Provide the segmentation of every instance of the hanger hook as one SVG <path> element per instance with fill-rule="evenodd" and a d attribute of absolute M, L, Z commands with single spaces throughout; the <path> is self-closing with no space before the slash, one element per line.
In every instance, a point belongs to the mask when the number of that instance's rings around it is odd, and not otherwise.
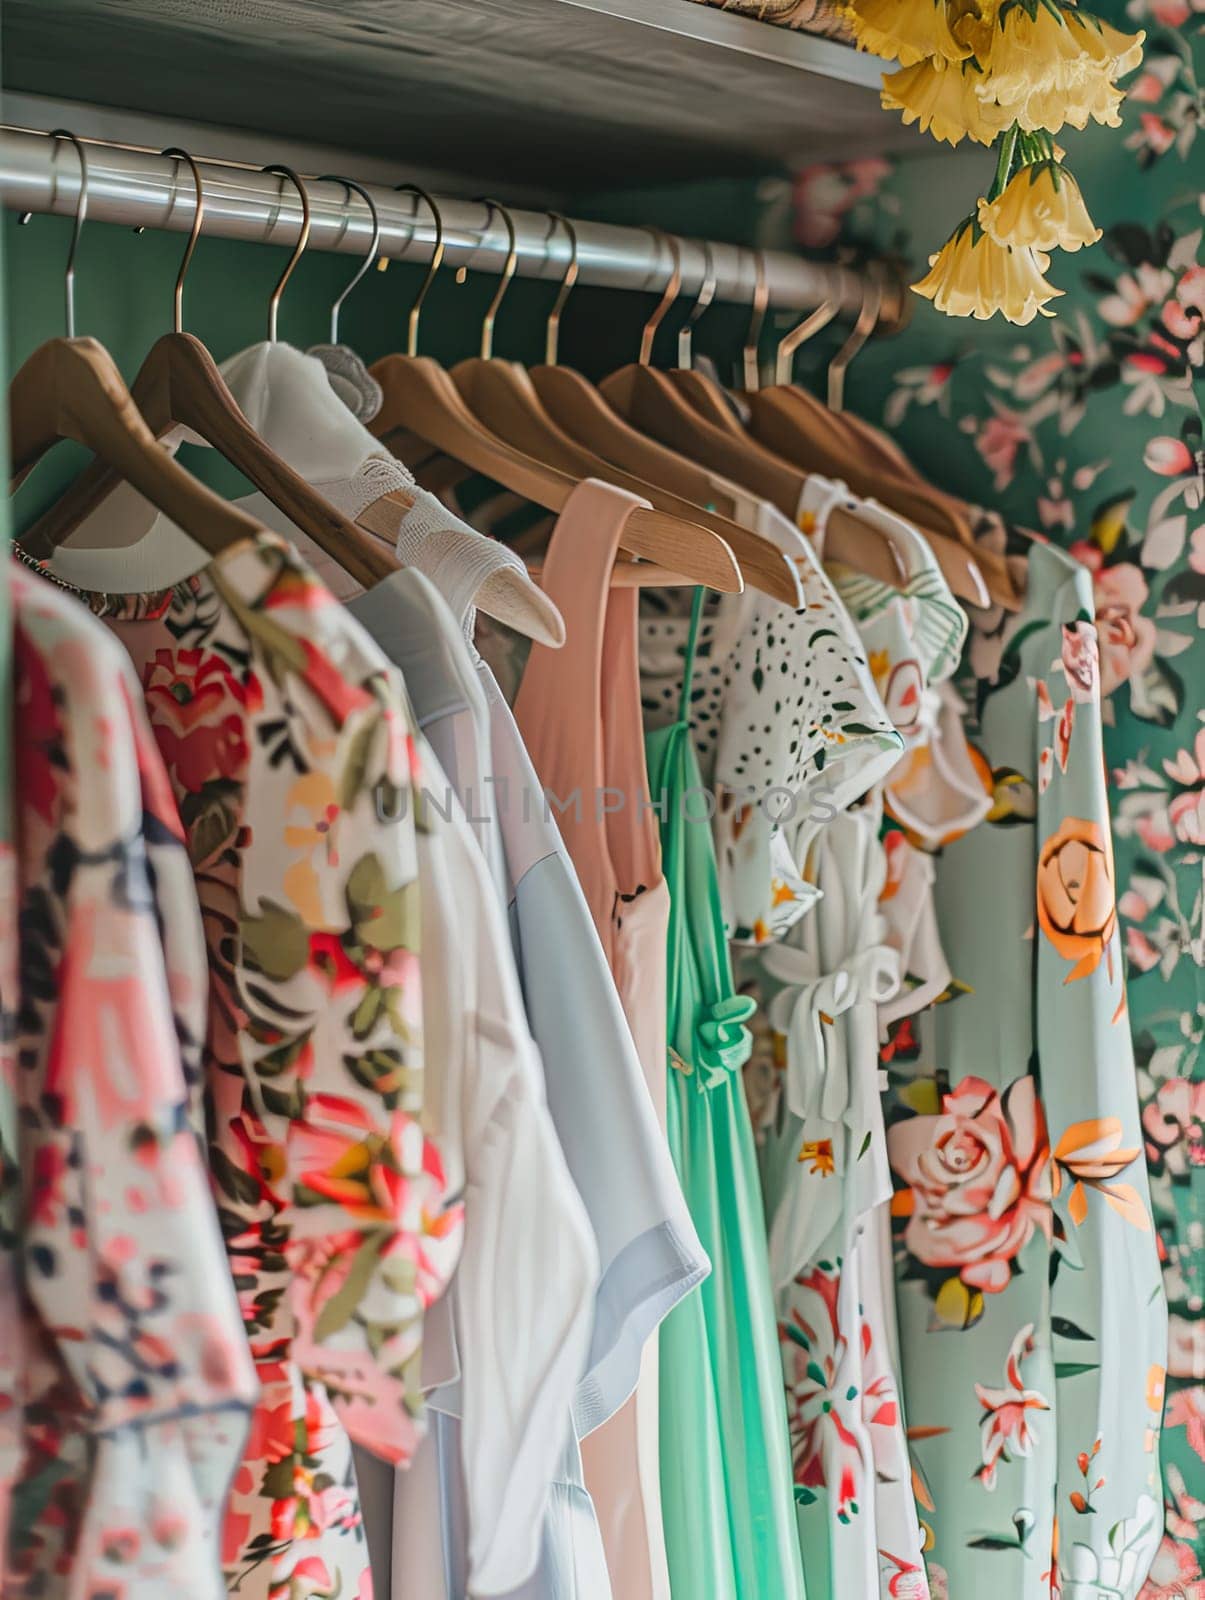
<path fill-rule="evenodd" d="M 788 385 L 792 382 L 793 360 L 796 351 L 805 342 L 819 332 L 833 320 L 839 310 L 839 299 L 835 296 L 823 300 L 820 306 L 806 317 L 780 340 L 777 351 L 775 365 L 775 382 L 780 385 Z"/>
<path fill-rule="evenodd" d="M 717 283 L 717 278 L 710 242 L 705 240 L 702 246 L 704 253 L 704 275 L 695 303 L 678 333 L 678 367 L 688 370 L 692 365 L 692 338 L 695 325 L 714 299 Z"/>
<path fill-rule="evenodd" d="M 164 157 L 171 157 L 186 163 L 191 171 L 194 184 L 194 217 L 184 255 L 179 268 L 174 288 L 173 309 L 173 332 L 178 333 L 183 332 L 182 321 L 183 295 L 185 281 L 202 228 L 205 208 L 205 202 L 202 177 L 196 160 L 187 152 L 179 147 L 167 147 L 159 153 Z M 175 175 L 170 210 L 174 208 L 177 194 L 179 173 L 177 168 Z"/>
<path fill-rule="evenodd" d="M 277 342 L 277 325 L 279 305 L 284 290 L 308 243 L 311 223 L 311 212 L 308 192 L 300 177 L 294 169 L 284 164 L 271 164 L 262 168 L 262 172 L 279 175 L 291 181 L 297 189 L 301 204 L 302 218 L 299 234 L 292 253 L 269 300 L 268 341 Z"/>
<path fill-rule="evenodd" d="M 651 233 L 658 245 L 658 254 L 662 240 L 667 244 L 671 256 L 672 270 L 661 299 L 643 327 L 638 361 L 641 366 L 650 365 L 656 333 L 667 311 L 677 297 L 681 284 L 681 254 L 678 242 L 672 235 L 657 227 L 650 227 L 646 230 Z"/>
<path fill-rule="evenodd" d="M 488 209 L 486 227 L 483 233 L 483 242 L 491 227 L 495 210 L 501 215 L 507 231 L 508 241 L 508 252 L 498 286 L 486 312 L 482 327 L 480 353 L 482 360 L 492 358 L 494 328 L 497 311 L 514 275 L 517 264 L 517 251 L 516 232 L 512 216 L 501 204 L 487 197 L 478 197 L 478 203 L 484 204 Z"/>
<path fill-rule="evenodd" d="M 751 309 L 751 318 L 742 354 L 744 386 L 747 391 L 755 391 L 760 387 L 759 354 L 760 337 L 768 303 L 768 287 L 764 251 L 759 249 L 753 252 L 755 265 L 755 286 Z"/>
<path fill-rule="evenodd" d="M 570 242 L 570 259 L 547 322 L 546 333 L 545 361 L 548 366 L 557 366 L 560 318 L 569 294 L 578 280 L 578 244 L 576 231 L 572 223 L 560 213 L 550 211 L 546 214 L 553 223 L 559 223 L 564 229 Z"/>
<path fill-rule="evenodd" d="M 332 305 L 330 316 L 330 344 L 338 345 L 338 328 L 340 311 L 345 301 L 367 272 L 376 256 L 380 240 L 381 226 L 377 206 L 368 190 L 356 181 L 339 175 L 325 174 L 316 181 L 340 182 L 348 192 L 348 214 L 344 229 L 350 220 L 350 199 L 353 192 L 361 197 L 369 209 L 372 225 L 372 238 L 369 250 L 364 260 Z"/>
<path fill-rule="evenodd" d="M 434 221 L 435 237 L 434 249 L 425 278 L 411 307 L 408 318 L 407 355 L 413 357 L 417 355 L 417 340 L 421 307 L 443 261 L 445 251 L 443 221 L 439 207 L 431 195 L 417 184 L 406 183 L 395 186 L 395 192 L 410 194 L 423 201 L 431 212 Z M 411 240 L 417 227 L 417 207 L 416 203 L 414 224 L 411 231 Z"/>
<path fill-rule="evenodd" d="M 870 263 L 864 279 L 863 301 L 854 327 L 843 346 L 830 364 L 828 375 L 828 404 L 831 411 L 839 412 L 843 409 L 845 374 L 852 359 L 867 341 L 877 326 L 883 299 L 883 280 L 874 263 Z"/>
<path fill-rule="evenodd" d="M 76 134 L 64 128 L 57 128 L 49 135 L 53 140 L 66 139 L 72 143 L 78 155 L 80 167 L 80 184 L 64 280 L 67 338 L 75 338 L 75 307 L 74 292 L 76 255 L 82 229 L 87 213 L 88 191 L 88 170 L 86 152 L 83 144 Z"/>

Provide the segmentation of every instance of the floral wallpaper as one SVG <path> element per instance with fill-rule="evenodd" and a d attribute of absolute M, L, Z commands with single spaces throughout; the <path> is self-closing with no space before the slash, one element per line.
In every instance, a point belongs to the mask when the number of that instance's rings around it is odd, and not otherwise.
<path fill-rule="evenodd" d="M 1165 1533 L 1143 1600 L 1205 1595 L 1205 951 L 1205 445 L 1202 410 L 1205 351 L 1205 270 L 1200 249 L 1205 216 L 1205 0 L 1097 0 L 1094 9 L 1117 25 L 1147 29 L 1145 65 L 1129 82 L 1123 129 L 1065 136 L 1087 203 L 1106 234 L 1100 243 L 1058 263 L 1059 316 L 1026 329 L 951 323 L 920 303 L 903 334 L 874 342 L 850 366 L 849 409 L 885 425 L 932 480 L 998 515 L 989 536 L 1007 551 L 1022 548 L 1004 524 L 1035 530 L 1072 551 L 1093 573 L 1106 718 L 1106 759 L 1146 1149 L 1171 1325 L 1163 1451 Z M 924 245 L 939 237 L 949 183 L 939 176 L 957 157 L 934 155 L 918 137 L 915 156 L 806 168 L 795 180 L 795 240 L 809 252 L 895 253 L 915 277 Z M 834 346 L 817 342 L 800 353 L 800 375 L 818 377 Z M 990 630 L 976 630 L 977 648 L 991 649 Z"/>

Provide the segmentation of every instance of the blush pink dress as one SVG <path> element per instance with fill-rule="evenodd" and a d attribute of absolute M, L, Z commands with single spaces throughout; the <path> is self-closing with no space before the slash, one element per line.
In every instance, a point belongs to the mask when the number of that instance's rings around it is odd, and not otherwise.
<path fill-rule="evenodd" d="M 566 643 L 561 649 L 533 646 L 514 707 L 515 716 L 579 877 L 610 965 L 662 1129 L 666 1114 L 666 961 L 670 893 L 661 870 L 658 828 L 648 791 L 639 686 L 637 589 L 611 589 L 610 579 L 626 519 L 642 500 L 600 482 L 588 479 L 573 491 L 557 523 L 544 561 L 543 586 L 566 620 Z M 624 1600 L 670 1600 L 660 1503 L 656 1334 L 646 1342 L 636 1391 L 614 1415 L 582 1442 L 585 1476 L 601 1526 L 613 1592 Z"/>

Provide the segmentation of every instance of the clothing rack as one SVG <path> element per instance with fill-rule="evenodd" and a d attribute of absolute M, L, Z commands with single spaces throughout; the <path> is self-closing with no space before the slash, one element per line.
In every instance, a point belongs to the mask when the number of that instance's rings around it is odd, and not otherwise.
<path fill-rule="evenodd" d="M 185 164 L 151 149 L 87 140 L 89 220 L 186 232 L 194 217 L 194 182 Z M 205 198 L 204 234 L 286 246 L 296 240 L 301 221 L 301 202 L 289 178 L 248 165 L 197 157 Z M 74 215 L 80 188 L 79 160 L 70 142 L 41 131 L 5 126 L 0 127 L 0 186 L 5 207 L 22 212 Z M 580 284 L 652 292 L 664 289 L 671 271 L 669 244 L 650 229 L 574 220 Z M 867 301 L 867 277 L 842 266 L 809 262 L 783 251 L 762 252 L 768 309 L 805 311 L 834 300 L 843 314 L 856 317 Z M 487 203 L 438 197 L 448 265 L 499 273 L 507 257 L 508 237 L 502 218 Z M 715 298 L 752 304 L 757 287 L 757 257 L 746 247 L 680 238 L 682 295 L 697 295 L 710 273 L 715 274 Z M 318 181 L 303 174 L 312 209 L 309 248 L 363 255 L 372 236 L 368 206 L 337 181 Z M 429 261 L 434 242 L 432 214 L 418 197 L 367 184 L 381 222 L 379 255 L 395 260 Z M 518 274 L 533 278 L 559 281 L 571 260 L 565 228 L 545 212 L 507 209 L 514 223 Z M 877 331 L 894 331 L 906 321 L 908 296 L 900 280 L 884 275 Z"/>

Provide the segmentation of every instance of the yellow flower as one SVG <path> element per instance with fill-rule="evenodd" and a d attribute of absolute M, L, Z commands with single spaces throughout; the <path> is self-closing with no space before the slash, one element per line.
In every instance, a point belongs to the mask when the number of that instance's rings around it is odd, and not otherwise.
<path fill-rule="evenodd" d="M 960 44 L 965 44 L 971 53 L 981 62 L 986 59 L 992 31 L 995 26 L 1002 0 L 950 0 L 949 9 L 951 30 Z"/>
<path fill-rule="evenodd" d="M 979 58 L 984 74 L 980 82 L 980 94 L 1001 104 L 1023 102 L 1029 95 L 1053 88 L 1068 88 L 1081 79 L 1093 64 L 1078 36 L 1067 25 L 1063 17 L 1040 3 L 1032 17 L 1019 0 L 1003 8 L 992 31 L 986 59 Z"/>
<path fill-rule="evenodd" d="M 904 67 L 936 55 L 951 61 L 964 59 L 971 51 L 952 34 L 946 0 L 850 0 L 842 13 L 853 29 L 858 47 L 886 59 L 899 60 Z"/>
<path fill-rule="evenodd" d="M 1045 303 L 1062 293 L 1047 282 L 1043 275 L 1049 265 L 1049 256 L 1038 250 L 997 244 L 979 229 L 973 218 L 966 218 L 930 262 L 931 271 L 913 287 L 914 291 L 933 302 L 937 309 L 947 314 L 985 320 L 999 312 L 1012 323 L 1025 326 L 1038 314 L 1052 316 Z"/>
<path fill-rule="evenodd" d="M 1067 26 L 1086 54 L 1111 79 L 1115 80 L 1130 73 L 1141 64 L 1145 31 L 1134 34 L 1123 33 L 1096 16 L 1072 10 L 1064 13 Z"/>
<path fill-rule="evenodd" d="M 1058 248 L 1073 252 L 1100 239 L 1102 233 L 1092 222 L 1075 179 L 1067 169 L 1052 160 L 1021 166 L 995 201 L 979 200 L 977 221 L 984 232 L 999 245 L 1031 247 L 1043 252 Z"/>
<path fill-rule="evenodd" d="M 977 74 L 973 68 L 935 58 L 884 75 L 881 102 L 885 109 L 902 111 L 904 124 L 918 123 L 920 130 L 955 147 L 966 135 L 985 145 L 992 144 L 999 132 L 1013 120 L 999 107 L 982 100 L 976 91 Z"/>
<path fill-rule="evenodd" d="M 1110 128 L 1122 125 L 1119 110 L 1125 94 L 1102 75 L 1087 77 L 1076 87 L 1069 89 L 1052 88 L 1029 96 L 1020 103 L 1000 108 L 1026 132 L 1041 131 L 1056 133 L 1066 124 L 1083 131 L 1091 119 Z"/>
<path fill-rule="evenodd" d="M 975 81 L 979 96 L 1005 113 L 1005 121 L 1017 121 L 1024 130 L 1058 132 L 1066 123 L 1083 130 L 1090 119 L 1111 127 L 1120 125 L 1118 108 L 1125 95 L 1112 81 L 1139 65 L 1144 34 L 1126 35 L 1093 17 L 1062 6 L 1056 14 L 1042 5 L 1032 18 L 1017 0 L 1009 0 L 990 33 L 980 29 L 971 41 L 984 72 Z"/>

